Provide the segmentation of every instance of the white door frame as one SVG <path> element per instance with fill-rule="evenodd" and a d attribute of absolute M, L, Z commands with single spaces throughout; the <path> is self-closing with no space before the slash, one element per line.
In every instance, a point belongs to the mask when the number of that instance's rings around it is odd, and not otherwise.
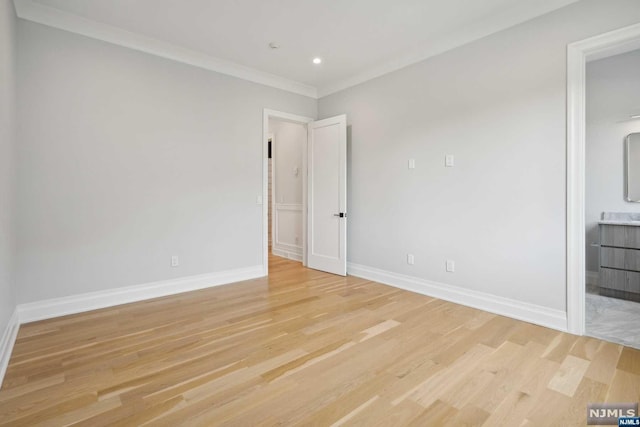
<path fill-rule="evenodd" d="M 307 117 L 265 108 L 263 112 L 263 190 L 262 194 L 263 208 L 263 265 L 264 275 L 268 275 L 268 259 L 269 255 L 268 250 L 268 209 L 269 205 L 268 200 L 268 150 L 269 128 L 269 118 L 279 119 L 306 125 L 316 119 Z M 306 172 L 307 168 L 307 148 L 308 142 L 305 141 L 303 152 L 303 163 L 302 167 L 303 183 L 303 229 L 302 236 L 303 258 L 302 263 L 306 266 L 307 243 L 306 235 L 307 217 L 306 213 L 307 199 L 307 176 Z"/>
<path fill-rule="evenodd" d="M 585 248 L 585 133 L 586 123 L 585 109 L 586 93 L 586 62 L 623 53 L 640 48 L 640 24 L 634 25 L 569 44 L 567 48 L 567 198 L 566 202 L 567 218 L 567 328 L 570 333 L 584 336 L 585 330 L 585 277 L 586 273 Z"/>

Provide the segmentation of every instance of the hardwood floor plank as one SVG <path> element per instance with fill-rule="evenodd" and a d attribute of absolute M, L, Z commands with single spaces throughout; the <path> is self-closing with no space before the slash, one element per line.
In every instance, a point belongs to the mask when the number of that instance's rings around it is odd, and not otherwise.
<path fill-rule="evenodd" d="M 588 337 L 579 337 L 354 277 L 342 277 L 304 268 L 299 263 L 271 256 L 269 277 L 38 322 L 21 326 L 0 395 L 0 425 L 199 425 L 262 426 L 285 425 L 351 426 L 428 425 L 516 425 L 521 426 L 584 425 L 587 402 L 637 402 L 640 398 L 640 351 Z"/>
<path fill-rule="evenodd" d="M 567 356 L 554 377 L 549 382 L 548 387 L 551 389 L 571 397 L 573 396 L 589 365 L 588 361 L 570 355 Z"/>
<path fill-rule="evenodd" d="M 627 347 L 625 347 L 622 351 L 616 368 L 633 374 L 640 375 L 640 350 Z"/>

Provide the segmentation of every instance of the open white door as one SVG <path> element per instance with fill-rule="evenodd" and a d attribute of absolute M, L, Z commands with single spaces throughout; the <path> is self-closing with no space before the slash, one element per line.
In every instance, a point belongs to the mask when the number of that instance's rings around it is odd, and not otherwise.
<path fill-rule="evenodd" d="M 308 190 L 307 267 L 345 276 L 346 267 L 347 196 L 346 191 L 347 153 L 346 114 L 308 123 Z"/>

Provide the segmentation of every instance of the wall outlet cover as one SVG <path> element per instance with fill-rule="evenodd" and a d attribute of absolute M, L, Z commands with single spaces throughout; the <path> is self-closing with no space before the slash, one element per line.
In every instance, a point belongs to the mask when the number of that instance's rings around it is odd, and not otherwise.
<path fill-rule="evenodd" d="M 449 154 L 445 156 L 445 166 L 448 167 L 453 167 L 454 165 L 454 155 L 450 154 Z"/>
<path fill-rule="evenodd" d="M 447 260 L 446 263 L 446 271 L 449 272 L 455 272 L 455 262 L 452 260 Z"/>

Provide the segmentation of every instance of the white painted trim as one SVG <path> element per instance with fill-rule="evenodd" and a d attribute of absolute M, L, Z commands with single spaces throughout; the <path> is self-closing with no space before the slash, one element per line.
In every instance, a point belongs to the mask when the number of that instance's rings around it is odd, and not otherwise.
<path fill-rule="evenodd" d="M 302 211 L 303 209 L 303 204 L 299 203 L 276 203 L 275 205 L 276 209 L 288 211 Z"/>
<path fill-rule="evenodd" d="M 296 255 L 302 256 L 302 246 L 291 244 L 285 243 L 281 243 L 272 246 L 272 251 L 274 254 L 279 253 L 292 253 Z"/>
<path fill-rule="evenodd" d="M 586 271 L 586 284 L 590 285 L 597 286 L 599 281 L 599 276 L 598 272 L 590 271 Z"/>
<path fill-rule="evenodd" d="M 199 52 L 191 50 L 166 42 L 124 30 L 120 28 L 90 20 L 77 15 L 73 14 L 29 0 L 14 0 L 17 16 L 23 19 L 110 43 L 201 68 L 294 93 L 317 99 L 317 89 L 309 85 Z"/>
<path fill-rule="evenodd" d="M 348 263 L 348 274 L 425 295 L 490 312 L 562 331 L 567 331 L 567 320 L 565 311 L 549 308 L 467 289 L 410 276 L 395 273 L 352 263 Z"/>
<path fill-rule="evenodd" d="M 280 203 L 274 205 L 275 214 L 272 218 L 275 229 L 272 238 L 272 253 L 287 251 L 292 251 L 298 254 L 302 257 L 302 252 L 303 246 L 294 242 L 281 242 L 279 233 L 280 229 L 280 215 L 281 211 L 295 212 L 302 217 L 303 211 L 303 204 L 298 204 Z M 303 241 L 303 237 L 301 235 L 299 240 Z"/>
<path fill-rule="evenodd" d="M 317 99 L 406 67 L 439 54 L 508 28 L 570 4 L 579 0 L 554 0 L 522 2 L 513 7 L 491 14 L 485 19 L 448 34 L 444 34 L 431 40 L 418 50 L 404 56 L 382 64 L 351 77 L 325 85 L 319 89 L 313 86 L 192 50 L 170 43 L 148 37 L 113 26 L 101 23 L 30 0 L 14 0 L 17 16 L 23 19 L 147 53 L 257 83 Z"/>
<path fill-rule="evenodd" d="M 268 199 L 268 139 L 270 134 L 269 129 L 269 119 L 272 118 L 289 121 L 306 125 L 315 119 L 293 114 L 265 108 L 263 111 L 263 201 Z M 308 140 L 303 149 L 303 163 L 302 167 L 303 181 L 303 211 L 302 262 L 306 267 L 306 253 L 307 249 L 306 242 L 306 237 L 307 217 L 304 213 L 306 212 L 307 176 L 307 164 L 306 160 Z M 269 252 L 268 243 L 268 204 L 263 203 L 263 263 L 266 276 L 268 273 L 268 256 Z M 275 240 L 275 235 L 271 237 Z M 272 166 L 275 170 L 274 164 Z M 275 223 L 275 216 L 273 220 Z"/>
<path fill-rule="evenodd" d="M 10 317 L 0 340 L 0 387 L 1 387 L 10 359 L 20 325 L 18 311 L 16 307 L 11 317 Z"/>
<path fill-rule="evenodd" d="M 279 248 L 273 247 L 272 250 L 273 255 L 274 255 L 300 262 L 302 261 L 302 256 L 301 249 L 298 251 L 294 251 L 286 250 Z"/>
<path fill-rule="evenodd" d="M 585 254 L 585 130 L 586 126 L 585 105 L 586 80 L 585 75 L 587 61 L 598 59 L 632 50 L 640 45 L 640 23 L 570 44 L 567 48 L 567 200 L 567 310 L 568 332 L 579 335 L 585 335 L 585 273 L 586 269 Z"/>
<path fill-rule="evenodd" d="M 435 37 L 422 44 L 419 50 L 414 51 L 409 54 L 378 65 L 354 76 L 318 87 L 318 98 L 323 97 L 401 69 L 482 38 L 530 20 L 578 1 L 579 0 L 548 0 L 541 1 L 520 2 L 512 7 L 497 11 L 491 14 L 484 20 L 469 24 L 454 32 Z"/>
<path fill-rule="evenodd" d="M 250 267 L 148 283 L 144 284 L 70 296 L 22 304 L 17 306 L 6 327 L 0 340 L 0 387 L 3 381 L 20 325 L 26 323 L 94 310 L 109 307 L 197 290 L 263 277 L 264 273 L 262 265 Z"/>
<path fill-rule="evenodd" d="M 17 310 L 21 324 L 46 319 L 140 301 L 208 288 L 231 283 L 258 278 L 264 276 L 262 265 L 250 267 L 167 280 L 132 286 L 124 287 L 89 293 L 75 295 L 23 304 L 18 305 Z"/>

